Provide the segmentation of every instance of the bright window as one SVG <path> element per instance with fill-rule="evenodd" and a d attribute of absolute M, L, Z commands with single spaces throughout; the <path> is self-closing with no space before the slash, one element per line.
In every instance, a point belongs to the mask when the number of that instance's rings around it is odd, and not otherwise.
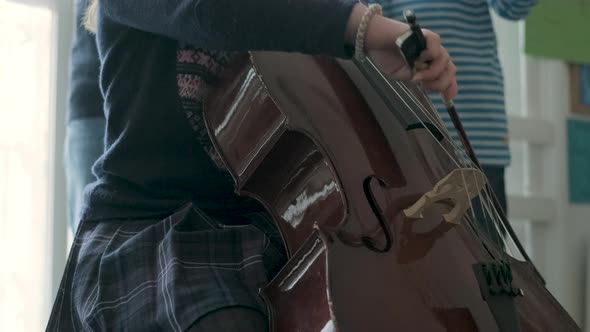
<path fill-rule="evenodd" d="M 48 208 L 49 188 L 49 155 L 50 151 L 49 126 L 52 113 L 51 68 L 53 13 L 47 8 L 23 4 L 12 1 L 0 0 L 0 331 L 41 331 L 45 329 L 49 291 L 47 285 L 47 255 L 50 212 Z"/>

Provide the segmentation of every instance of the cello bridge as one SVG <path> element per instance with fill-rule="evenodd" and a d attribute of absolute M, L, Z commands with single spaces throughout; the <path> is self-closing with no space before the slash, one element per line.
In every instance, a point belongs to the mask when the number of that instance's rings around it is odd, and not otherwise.
<path fill-rule="evenodd" d="M 487 181 L 485 176 L 481 170 L 474 168 L 460 168 L 454 170 L 442 179 L 434 186 L 432 190 L 426 193 L 410 207 L 404 210 L 405 217 L 415 219 L 423 219 L 423 211 L 436 203 L 444 201 L 448 202 L 450 201 L 453 207 L 448 213 L 443 214 L 444 220 L 449 223 L 458 224 L 467 210 L 470 206 L 470 201 L 480 193 L 484 187 Z"/>

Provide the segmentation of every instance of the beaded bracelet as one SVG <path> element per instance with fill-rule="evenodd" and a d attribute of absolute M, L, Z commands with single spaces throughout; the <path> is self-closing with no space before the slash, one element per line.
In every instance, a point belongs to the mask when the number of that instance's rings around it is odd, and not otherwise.
<path fill-rule="evenodd" d="M 368 25 L 371 19 L 376 15 L 382 15 L 382 7 L 377 4 L 370 4 L 363 15 L 359 24 L 357 31 L 355 45 L 355 58 L 360 61 L 364 60 L 365 56 L 364 47 L 365 36 Z"/>

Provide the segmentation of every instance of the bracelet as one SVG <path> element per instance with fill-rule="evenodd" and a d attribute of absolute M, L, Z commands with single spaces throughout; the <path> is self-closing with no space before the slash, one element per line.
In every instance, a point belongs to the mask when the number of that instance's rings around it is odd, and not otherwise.
<path fill-rule="evenodd" d="M 365 56 L 364 47 L 365 36 L 368 25 L 373 16 L 378 15 L 382 15 L 382 7 L 378 4 L 372 4 L 368 6 L 366 11 L 362 17 L 357 30 L 355 45 L 355 58 L 360 61 L 364 60 Z"/>

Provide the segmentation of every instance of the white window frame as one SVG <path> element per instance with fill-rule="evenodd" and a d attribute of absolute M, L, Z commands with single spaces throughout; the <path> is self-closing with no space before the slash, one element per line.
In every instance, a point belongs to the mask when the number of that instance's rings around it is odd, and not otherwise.
<path fill-rule="evenodd" d="M 48 143 L 49 162 L 48 177 L 49 181 L 47 197 L 48 201 L 49 229 L 47 236 L 46 265 L 44 269 L 47 273 L 43 297 L 45 301 L 41 304 L 44 308 L 43 313 L 48 320 L 64 270 L 68 248 L 67 204 L 66 185 L 63 163 L 63 159 L 66 123 L 67 98 L 69 85 L 69 64 L 71 45 L 75 23 L 73 0 L 7 0 L 17 3 L 48 8 L 53 12 L 52 33 L 52 49 L 49 55 L 52 69 L 50 80 L 52 88 L 49 108 L 49 139 Z"/>
<path fill-rule="evenodd" d="M 49 265 L 46 270 L 50 273 L 46 289 L 51 291 L 46 307 L 48 311 L 46 316 L 48 319 L 52 305 L 57 293 L 64 270 L 67 256 L 68 246 L 67 204 L 66 183 L 63 164 L 64 144 L 65 139 L 67 99 L 69 87 L 69 69 L 71 46 L 75 24 L 74 9 L 74 0 L 12 0 L 18 1 L 43 3 L 53 9 L 55 16 L 53 24 L 53 47 L 51 58 L 54 70 L 51 78 L 54 83 L 53 109 L 51 121 L 53 125 L 50 130 L 50 181 L 49 185 L 50 191 L 48 195 L 51 220 L 47 221 L 52 225 L 48 240 L 48 257 L 47 261 Z"/>

